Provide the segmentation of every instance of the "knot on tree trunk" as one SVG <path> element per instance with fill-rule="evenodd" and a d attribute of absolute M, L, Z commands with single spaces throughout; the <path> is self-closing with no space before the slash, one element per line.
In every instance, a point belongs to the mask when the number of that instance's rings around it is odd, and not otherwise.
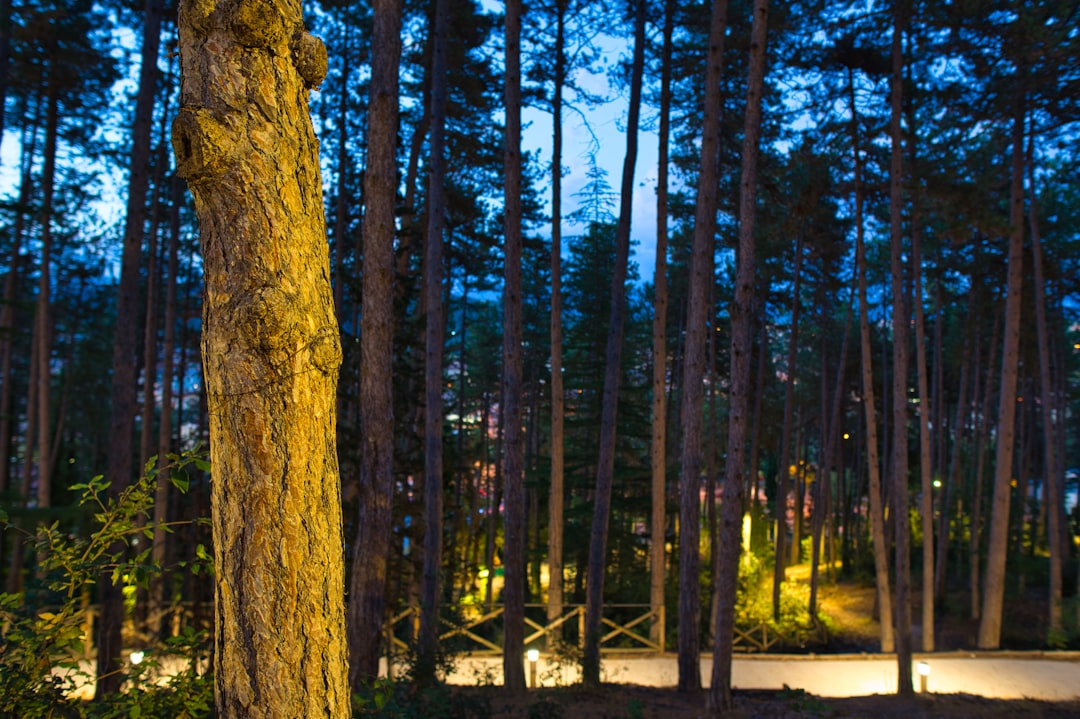
<path fill-rule="evenodd" d="M 279 44 L 285 37 L 288 25 L 285 15 L 277 0 L 239 0 L 234 7 L 231 20 L 231 26 L 237 43 L 247 47 L 269 48 Z"/>
<path fill-rule="evenodd" d="M 294 34 L 290 44 L 294 64 L 307 89 L 317 87 L 326 76 L 328 69 L 327 51 L 322 41 L 301 28 Z"/>
<path fill-rule="evenodd" d="M 177 164 L 177 175 L 192 183 L 220 176 L 225 172 L 235 149 L 235 143 L 227 129 L 209 110 L 199 107 L 183 107 L 173 121 L 171 138 Z"/>

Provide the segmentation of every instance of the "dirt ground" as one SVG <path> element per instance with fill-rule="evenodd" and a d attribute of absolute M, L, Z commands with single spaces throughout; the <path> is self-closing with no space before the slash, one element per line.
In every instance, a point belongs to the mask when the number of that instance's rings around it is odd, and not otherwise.
<path fill-rule="evenodd" d="M 967 695 L 918 695 L 909 701 L 886 695 L 846 698 L 818 698 L 797 690 L 780 691 L 736 691 L 734 695 L 735 711 L 725 716 L 735 719 L 805 719 L 851 718 L 874 719 L 1075 719 L 1080 717 L 1080 701 L 1054 703 L 1029 700 L 994 700 Z M 705 710 L 706 694 L 682 695 L 673 689 L 612 684 L 593 691 L 576 688 L 541 690 L 518 700 L 508 700 L 495 689 L 466 689 L 462 691 L 479 693 L 490 701 L 492 716 L 528 719 L 698 719 L 712 716 Z"/>

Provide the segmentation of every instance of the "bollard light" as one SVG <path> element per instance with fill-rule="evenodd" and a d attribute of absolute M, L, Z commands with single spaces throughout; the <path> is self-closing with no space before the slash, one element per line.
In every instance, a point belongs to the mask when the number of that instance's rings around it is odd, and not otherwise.
<path fill-rule="evenodd" d="M 930 664 L 926 661 L 919 661 L 916 666 L 917 672 L 919 676 L 920 693 L 928 693 L 928 680 L 930 673 Z"/>
<path fill-rule="evenodd" d="M 529 663 L 530 671 L 530 688 L 536 689 L 537 675 L 537 664 L 539 657 L 539 650 L 534 648 L 527 650 L 526 657 Z"/>

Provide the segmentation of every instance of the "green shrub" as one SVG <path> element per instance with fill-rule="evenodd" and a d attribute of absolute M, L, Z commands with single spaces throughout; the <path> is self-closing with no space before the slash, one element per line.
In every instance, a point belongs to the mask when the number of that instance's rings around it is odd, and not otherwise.
<path fill-rule="evenodd" d="M 84 635 L 91 587 L 105 575 L 115 584 L 135 582 L 145 587 L 151 576 L 162 570 L 150 559 L 151 541 L 143 551 L 131 553 L 136 536 L 152 539 L 156 526 L 152 520 L 154 493 L 160 471 L 152 459 L 142 477 L 114 498 L 108 497 L 108 483 L 100 476 L 70 488 L 80 494 L 79 506 L 92 510 L 94 527 L 87 537 L 72 536 L 57 523 L 39 527 L 32 536 L 42 586 L 29 602 L 27 591 L 15 594 L 0 593 L 0 716 L 36 717 L 84 717 L 97 719 L 153 717 L 195 718 L 212 715 L 213 689 L 205 670 L 207 650 L 205 634 L 188 629 L 149 655 L 146 660 L 126 670 L 124 691 L 103 701 L 87 703 L 76 697 L 77 688 L 96 681 L 85 660 Z M 169 480 L 182 492 L 189 487 L 185 469 L 191 465 L 209 469 L 203 455 L 196 451 L 169 456 Z M 187 667 L 170 677 L 161 676 L 162 660 L 168 657 Z M 197 573 L 210 568 L 210 556 L 203 550 L 198 563 L 186 569 Z M 0 511 L 0 524 L 11 528 L 7 516 Z M 162 526 L 170 532 L 175 524 Z"/>

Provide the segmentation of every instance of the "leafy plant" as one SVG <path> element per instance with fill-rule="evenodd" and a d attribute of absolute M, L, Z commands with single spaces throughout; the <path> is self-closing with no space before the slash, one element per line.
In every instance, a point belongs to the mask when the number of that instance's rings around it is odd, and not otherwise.
<path fill-rule="evenodd" d="M 146 586 L 151 576 L 163 569 L 150 559 L 151 546 L 135 554 L 130 551 L 137 536 L 152 539 L 156 528 L 171 531 L 178 523 L 155 523 L 152 519 L 155 488 L 162 470 L 153 459 L 147 465 L 143 476 L 113 498 L 102 475 L 70 488 L 81 493 L 78 505 L 92 511 L 94 529 L 86 536 L 76 536 L 63 529 L 58 521 L 38 527 L 32 538 L 37 557 L 40 588 L 33 592 L 33 601 L 28 601 L 28 593 L 0 593 L 0 715 L 28 718 L 63 716 L 97 718 L 167 716 L 176 718 L 210 716 L 212 704 L 212 683 L 205 674 L 206 635 L 187 629 L 147 659 L 126 669 L 125 691 L 106 702 L 83 703 L 78 697 L 79 688 L 94 684 L 84 645 L 91 587 L 105 575 L 115 584 L 125 583 Z M 168 478 L 180 492 L 188 489 L 187 467 L 194 465 L 205 472 L 209 467 L 202 452 L 196 450 L 169 456 Z M 205 550 L 189 570 L 196 573 L 209 570 L 212 562 Z M 184 660 L 187 668 L 165 677 L 161 662 L 168 657 L 172 666 Z M 6 516 L 0 514 L 0 523 L 11 528 Z"/>

